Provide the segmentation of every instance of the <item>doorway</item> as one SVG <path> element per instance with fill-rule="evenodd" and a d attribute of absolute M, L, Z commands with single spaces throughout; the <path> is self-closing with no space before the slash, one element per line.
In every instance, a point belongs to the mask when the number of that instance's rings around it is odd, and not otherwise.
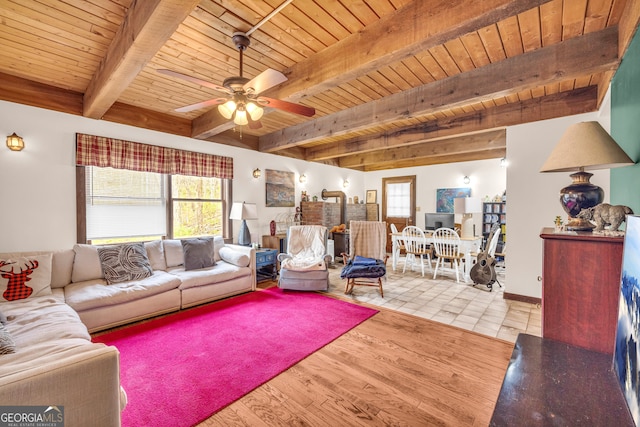
<path fill-rule="evenodd" d="M 416 175 L 408 176 L 382 178 L 382 221 L 387 222 L 388 232 L 391 233 L 390 225 L 394 224 L 400 232 L 408 225 L 415 225 L 416 214 Z M 392 248 L 392 239 L 387 238 L 387 252 L 391 252 Z"/>

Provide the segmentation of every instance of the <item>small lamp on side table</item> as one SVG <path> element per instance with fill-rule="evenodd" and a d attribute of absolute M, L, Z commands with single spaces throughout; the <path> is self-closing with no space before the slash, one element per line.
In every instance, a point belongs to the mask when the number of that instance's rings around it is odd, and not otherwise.
<path fill-rule="evenodd" d="M 234 202 L 230 214 L 229 218 L 233 220 L 242 220 L 238 237 L 238 244 L 244 246 L 251 246 L 251 236 L 245 220 L 253 220 L 258 219 L 256 204 L 241 202 Z"/>
<path fill-rule="evenodd" d="M 473 213 L 482 213 L 482 204 L 480 198 L 462 197 L 454 199 L 454 213 L 458 214 L 462 214 L 462 218 L 461 237 L 466 238 L 474 237 L 473 222 Z"/>

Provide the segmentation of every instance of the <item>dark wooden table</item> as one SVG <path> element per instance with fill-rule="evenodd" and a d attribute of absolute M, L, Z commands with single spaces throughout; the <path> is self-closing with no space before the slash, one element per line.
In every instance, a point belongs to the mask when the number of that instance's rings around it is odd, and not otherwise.
<path fill-rule="evenodd" d="M 517 339 L 490 424 L 492 426 L 635 426 L 618 382 L 612 367 L 612 356 L 604 353 L 588 350 L 557 341 L 520 333 Z"/>

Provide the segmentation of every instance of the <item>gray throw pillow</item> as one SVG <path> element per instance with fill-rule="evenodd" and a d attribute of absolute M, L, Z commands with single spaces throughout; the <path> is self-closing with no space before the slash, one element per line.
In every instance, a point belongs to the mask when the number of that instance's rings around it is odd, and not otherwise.
<path fill-rule="evenodd" d="M 108 284 L 119 283 L 132 280 L 140 280 L 151 276 L 153 273 L 143 242 L 138 243 L 132 243 L 110 246 L 98 247 L 98 253 L 104 276 Z"/>
<path fill-rule="evenodd" d="M 3 324 L 0 324 L 0 354 L 6 354 L 15 353 L 15 343 L 13 339 L 8 332 Z"/>
<path fill-rule="evenodd" d="M 181 241 L 184 255 L 184 266 L 185 270 L 191 270 L 215 266 L 214 237 L 204 237 L 200 238 L 185 239 Z"/>

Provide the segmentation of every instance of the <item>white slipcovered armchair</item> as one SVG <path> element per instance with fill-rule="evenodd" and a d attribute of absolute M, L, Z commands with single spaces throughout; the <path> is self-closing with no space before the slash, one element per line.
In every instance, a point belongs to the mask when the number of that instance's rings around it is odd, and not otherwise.
<path fill-rule="evenodd" d="M 328 265 L 331 259 L 327 252 L 328 231 L 326 227 L 318 225 L 290 226 L 287 232 L 287 253 L 282 253 L 277 256 L 280 263 L 280 274 L 278 285 L 281 289 L 300 290 L 318 290 L 327 291 L 329 287 L 329 280 Z"/>

